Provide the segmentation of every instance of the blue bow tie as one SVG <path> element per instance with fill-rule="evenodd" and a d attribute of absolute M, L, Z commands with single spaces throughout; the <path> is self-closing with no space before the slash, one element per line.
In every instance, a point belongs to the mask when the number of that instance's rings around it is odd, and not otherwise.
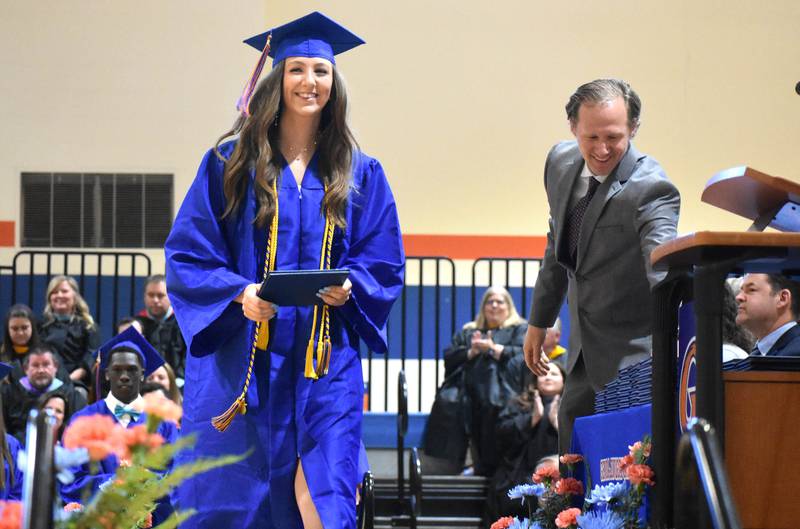
<path fill-rule="evenodd" d="M 137 421 L 141 413 L 129 407 L 118 405 L 116 405 L 113 413 L 119 421 L 123 416 L 128 415 L 133 423 L 134 422 Z"/>

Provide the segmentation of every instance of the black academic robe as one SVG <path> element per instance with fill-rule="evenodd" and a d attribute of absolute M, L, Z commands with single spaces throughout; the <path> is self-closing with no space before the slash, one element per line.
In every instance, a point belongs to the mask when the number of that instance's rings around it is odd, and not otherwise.
<path fill-rule="evenodd" d="M 508 367 L 514 358 L 521 356 L 526 329 L 525 323 L 493 330 L 493 342 L 504 346 L 500 359 L 496 360 L 489 353 L 480 354 L 467 361 L 467 352 L 471 345 L 471 336 L 476 328 L 465 328 L 456 334 L 450 347 L 445 352 L 446 374 L 453 373 L 460 365 L 464 368 L 465 411 L 475 473 L 479 475 L 490 476 L 494 473 L 497 462 L 497 455 L 495 445 L 495 432 L 497 416 L 511 397 L 517 394 L 521 389 L 518 384 L 519 375 Z"/>

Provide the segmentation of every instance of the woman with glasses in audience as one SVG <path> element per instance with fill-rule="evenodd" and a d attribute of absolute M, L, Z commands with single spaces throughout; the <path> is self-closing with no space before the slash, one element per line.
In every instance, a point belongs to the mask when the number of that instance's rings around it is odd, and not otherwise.
<path fill-rule="evenodd" d="M 480 308 L 474 320 L 465 324 L 461 331 L 456 333 L 449 348 L 445 352 L 446 376 L 459 368 L 464 369 L 465 413 L 474 473 L 483 476 L 493 476 L 498 459 L 495 447 L 495 432 L 497 416 L 509 399 L 520 391 L 514 381 L 519 379 L 518 373 L 509 372 L 509 361 L 521 355 L 528 322 L 519 315 L 509 292 L 504 287 L 494 286 L 487 289 L 481 300 Z"/>

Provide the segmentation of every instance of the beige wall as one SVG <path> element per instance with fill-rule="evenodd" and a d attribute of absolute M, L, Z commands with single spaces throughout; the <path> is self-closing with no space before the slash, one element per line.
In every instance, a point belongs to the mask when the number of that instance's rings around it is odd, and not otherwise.
<path fill-rule="evenodd" d="M 800 182 L 800 99 L 793 90 L 800 77 L 800 1 L 707 0 L 574 2 L 441 0 L 234 1 L 186 0 L 100 0 L 20 2 L 5 0 L 0 25 L 0 94 L 0 220 L 18 220 L 20 171 L 72 171 L 175 172 L 177 202 L 192 179 L 200 157 L 235 117 L 234 104 L 258 54 L 240 43 L 241 39 L 317 8 L 359 33 L 369 44 L 339 57 L 353 99 L 352 121 L 364 150 L 383 161 L 398 201 L 405 233 L 543 235 L 547 224 L 541 172 L 547 149 L 557 140 L 569 137 L 562 106 L 579 83 L 602 75 L 627 78 L 644 99 L 643 124 L 636 146 L 660 160 L 684 195 L 680 232 L 708 229 L 743 229 L 749 223 L 699 202 L 703 183 L 718 170 L 743 163 Z"/>

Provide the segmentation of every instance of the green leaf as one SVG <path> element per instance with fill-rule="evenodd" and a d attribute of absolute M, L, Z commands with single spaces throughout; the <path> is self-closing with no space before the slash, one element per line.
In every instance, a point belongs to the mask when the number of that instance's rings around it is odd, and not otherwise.
<path fill-rule="evenodd" d="M 155 529 L 174 529 L 181 523 L 185 521 L 195 514 L 197 510 L 191 509 L 186 511 L 176 512 L 172 514 L 168 519 L 154 528 Z"/>

